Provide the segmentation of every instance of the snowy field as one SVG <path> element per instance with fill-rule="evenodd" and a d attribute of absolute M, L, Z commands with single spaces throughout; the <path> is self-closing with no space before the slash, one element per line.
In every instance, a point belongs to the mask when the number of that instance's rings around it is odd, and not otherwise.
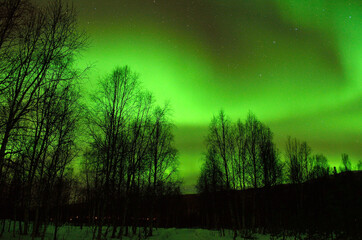
<path fill-rule="evenodd" d="M 231 231 L 227 231 L 225 237 L 221 237 L 219 232 L 210 230 L 202 229 L 182 229 L 170 228 L 168 229 L 156 229 L 153 236 L 146 239 L 153 240 L 214 240 L 218 239 L 229 240 L 233 239 Z M 85 227 L 81 228 L 77 226 L 64 226 L 59 228 L 57 238 L 59 240 L 92 240 L 92 227 Z M 7 227 L 1 239 L 12 240 L 10 239 L 19 240 L 28 240 L 33 239 L 29 236 L 23 236 L 16 234 L 14 238 L 12 230 L 11 228 L 11 232 L 8 232 L 8 227 Z M 46 233 L 45 240 L 53 240 L 54 226 L 49 226 Z M 259 240 L 263 240 L 276 239 L 266 235 L 254 234 L 253 239 Z M 123 240 L 134 240 L 139 239 L 138 236 L 131 236 L 127 237 L 123 237 Z M 40 240 L 42 238 L 35 238 L 36 240 Z M 236 239 L 245 239 L 239 237 Z M 113 238 L 107 237 L 108 240 Z"/>

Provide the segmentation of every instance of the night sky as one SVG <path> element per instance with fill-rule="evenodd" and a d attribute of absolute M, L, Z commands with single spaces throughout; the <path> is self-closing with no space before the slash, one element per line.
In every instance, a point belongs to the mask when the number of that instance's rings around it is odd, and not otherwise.
<path fill-rule="evenodd" d="M 75 6 L 79 13 L 80 28 L 86 30 L 90 40 L 89 47 L 79 60 L 79 66 L 94 65 L 84 86 L 86 90 L 93 90 L 99 77 L 111 72 L 117 66 L 129 65 L 133 71 L 138 72 L 144 87 L 153 93 L 160 103 L 169 101 L 173 110 L 173 120 L 176 125 L 175 138 L 180 160 L 180 176 L 184 178 L 184 192 L 192 192 L 199 173 L 207 128 L 210 121 L 222 108 L 231 119 L 245 119 L 249 109 L 274 132 L 275 141 L 283 153 L 287 135 L 308 141 L 314 153 L 324 153 L 332 165 L 339 166 L 342 152 L 348 153 L 354 165 L 362 158 L 362 124 L 362 5 L 360 1 L 286 0 L 275 1 L 267 0 L 205 0 L 201 1 L 179 0 L 75 0 Z"/>

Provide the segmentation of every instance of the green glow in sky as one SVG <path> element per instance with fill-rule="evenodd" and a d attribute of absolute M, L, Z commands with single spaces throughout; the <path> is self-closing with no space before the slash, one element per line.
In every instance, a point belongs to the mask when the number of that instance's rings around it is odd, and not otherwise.
<path fill-rule="evenodd" d="M 361 122 L 362 114 L 362 6 L 359 1 L 297 0 L 258 0 L 254 1 L 240 0 L 221 1 L 217 0 L 190 1 L 186 0 L 76 0 L 75 5 L 79 13 L 79 22 L 90 36 L 90 48 L 83 53 L 79 65 L 94 64 L 89 81 L 85 87 L 90 90 L 96 84 L 98 77 L 110 72 L 116 65 L 128 65 L 139 74 L 145 88 L 151 91 L 160 102 L 170 101 L 176 126 L 176 143 L 180 153 L 180 175 L 184 177 L 186 190 L 194 184 L 199 171 L 203 150 L 203 139 L 212 116 L 222 108 L 232 118 L 245 118 L 247 111 L 252 110 L 259 119 L 271 127 L 278 145 L 283 150 L 287 134 L 308 141 L 315 153 L 324 153 L 332 165 L 339 165 L 341 152 L 347 152 L 354 163 L 361 159 L 362 153 L 361 147 L 362 133 Z"/>

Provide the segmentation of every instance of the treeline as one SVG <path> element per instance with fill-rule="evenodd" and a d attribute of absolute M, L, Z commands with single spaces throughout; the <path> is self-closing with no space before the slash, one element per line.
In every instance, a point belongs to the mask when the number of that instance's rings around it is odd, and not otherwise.
<path fill-rule="evenodd" d="M 224 228 L 232 228 L 234 233 L 234 239 L 239 235 L 247 238 L 260 224 L 260 209 L 267 204 L 258 197 L 258 189 L 262 189 L 263 197 L 267 196 L 269 189 L 274 186 L 286 183 L 294 184 L 299 196 L 299 200 L 295 207 L 302 211 L 304 198 L 303 183 L 328 176 L 332 173 L 337 174 L 336 168 L 331 169 L 326 158 L 323 154 L 312 154 L 311 148 L 305 141 L 301 142 L 295 138 L 287 137 L 284 157 L 273 142 L 273 134 L 268 126 L 259 121 L 253 114 L 249 113 L 245 121 L 239 120 L 232 122 L 222 111 L 213 118 L 209 126 L 209 130 L 206 140 L 207 151 L 204 157 L 204 161 L 197 185 L 197 190 L 204 200 L 203 206 L 208 206 L 202 210 L 207 217 L 206 224 L 209 228 L 219 229 L 224 236 Z M 351 171 L 351 164 L 347 154 L 342 154 L 342 165 L 339 171 Z M 220 206 L 220 197 L 226 201 Z M 301 220 L 299 224 L 308 224 Z M 254 190 L 246 192 L 246 188 Z M 273 208 L 272 204 L 268 207 Z"/>
<path fill-rule="evenodd" d="M 142 88 L 136 74 L 127 67 L 117 68 L 110 75 L 99 81 L 99 86 L 93 93 L 89 101 L 85 96 L 81 96 L 80 82 L 85 76 L 85 72 L 74 67 L 75 59 L 87 45 L 87 37 L 78 28 L 75 11 L 72 6 L 60 0 L 52 0 L 40 6 L 29 0 L 0 0 L 0 170 L 0 237 L 5 230 L 5 219 L 10 217 L 13 221 L 12 231 L 14 235 L 19 234 L 44 237 L 48 224 L 55 224 L 54 239 L 57 239 L 58 228 L 62 223 L 64 207 L 72 202 L 84 203 L 87 207 L 88 223 L 94 226 L 93 239 L 103 239 L 103 235 L 112 226 L 111 236 L 121 238 L 128 233 L 128 227 L 124 229 L 126 219 L 134 219 L 132 226 L 137 226 L 137 219 L 145 213 L 139 212 L 141 202 L 147 199 L 148 215 L 152 217 L 157 200 L 165 194 L 179 194 L 180 181 L 176 178 L 178 162 L 172 131 L 174 126 L 170 120 L 170 111 L 168 106 L 156 106 L 153 96 Z M 151 237 L 153 230 L 153 221 L 149 221 L 142 234 Z M 80 174 L 73 173 L 74 161 L 77 157 L 80 161 Z"/>

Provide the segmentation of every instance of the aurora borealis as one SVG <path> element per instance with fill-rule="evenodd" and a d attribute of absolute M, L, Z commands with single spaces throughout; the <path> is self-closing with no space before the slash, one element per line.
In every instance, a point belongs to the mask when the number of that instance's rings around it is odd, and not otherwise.
<path fill-rule="evenodd" d="M 287 135 L 308 141 L 314 153 L 324 153 L 332 166 L 339 166 L 342 152 L 348 153 L 353 164 L 361 160 L 362 152 L 361 144 L 362 136 L 362 6 L 359 1 L 340 0 L 336 1 L 321 0 L 317 1 L 283 0 L 278 1 L 260 0 L 255 1 L 235 0 L 170 1 L 166 0 L 75 0 L 74 4 L 79 14 L 80 27 L 86 31 L 90 40 L 89 47 L 79 60 L 79 66 L 94 65 L 89 74 L 89 80 L 83 84 L 87 90 L 94 88 L 99 77 L 110 72 L 116 66 L 128 65 L 139 74 L 144 87 L 153 93 L 160 103 L 169 101 L 173 111 L 173 120 L 176 125 L 175 138 L 180 160 L 180 176 L 184 178 L 185 193 L 191 191 L 197 177 L 204 147 L 203 139 L 212 116 L 222 109 L 233 119 L 240 118 L 244 120 L 249 109 L 274 132 L 275 140 L 282 153 Z"/>

